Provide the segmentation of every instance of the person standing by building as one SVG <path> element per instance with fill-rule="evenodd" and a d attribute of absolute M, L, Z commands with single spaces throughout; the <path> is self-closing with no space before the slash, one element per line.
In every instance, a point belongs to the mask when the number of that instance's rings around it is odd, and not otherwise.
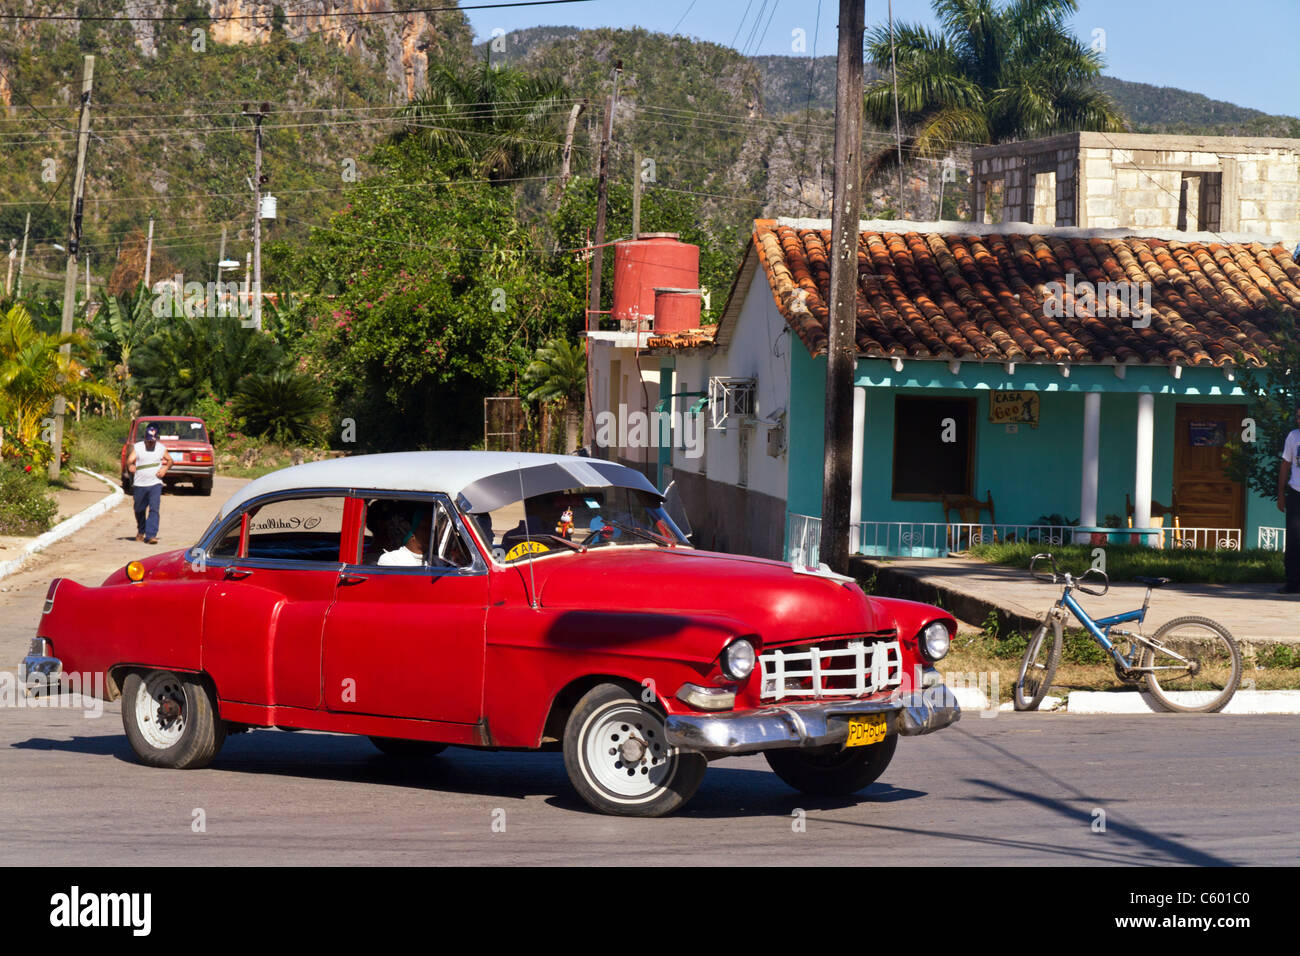
<path fill-rule="evenodd" d="M 159 515 L 163 478 L 173 462 L 164 445 L 158 441 L 159 430 L 156 424 L 150 424 L 145 428 L 144 440 L 134 444 L 128 458 L 127 467 L 132 476 L 132 489 L 137 530 L 136 540 L 156 545 L 159 525 Z"/>
<path fill-rule="evenodd" d="M 1277 593 L 1300 594 L 1300 470 L 1297 466 L 1297 457 L 1300 453 L 1300 402 L 1293 411 L 1296 426 L 1286 437 L 1279 467 L 1278 490 L 1278 508 L 1285 513 L 1286 535 L 1285 567 L 1286 583 Z"/>

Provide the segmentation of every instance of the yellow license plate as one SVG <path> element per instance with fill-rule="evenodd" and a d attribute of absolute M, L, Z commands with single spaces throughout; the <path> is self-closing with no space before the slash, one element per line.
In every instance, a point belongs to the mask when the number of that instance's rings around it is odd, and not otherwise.
<path fill-rule="evenodd" d="M 883 741 L 887 735 L 887 722 L 884 714 L 871 714 L 850 717 L 848 723 L 849 735 L 845 747 L 865 746 Z"/>

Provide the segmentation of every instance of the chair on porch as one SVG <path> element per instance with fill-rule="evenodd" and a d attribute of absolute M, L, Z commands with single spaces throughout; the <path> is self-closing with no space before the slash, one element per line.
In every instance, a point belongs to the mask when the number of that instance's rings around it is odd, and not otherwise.
<path fill-rule="evenodd" d="M 981 525 L 981 512 L 987 511 L 990 525 L 995 523 L 994 508 L 991 490 L 986 490 L 987 499 L 982 501 L 969 495 L 941 495 L 941 504 L 947 529 L 947 545 L 949 551 L 958 551 L 972 543 L 980 543 L 982 539 L 982 528 L 975 528 L 964 538 L 960 529 L 952 527 L 951 513 L 956 511 L 960 524 Z M 995 525 L 992 529 L 992 539 L 995 544 L 999 540 Z"/>
<path fill-rule="evenodd" d="M 1169 517 L 1171 526 L 1174 530 L 1173 537 L 1173 547 L 1182 547 L 1180 519 L 1178 512 L 1178 501 L 1177 494 L 1173 492 L 1171 505 L 1167 507 L 1152 499 L 1150 504 L 1151 520 L 1151 527 L 1159 528 L 1164 526 L 1165 516 Z M 1126 504 L 1127 524 L 1128 528 L 1133 528 L 1135 511 L 1130 495 L 1126 492 Z M 1164 537 L 1162 534 L 1157 540 L 1157 547 L 1164 547 Z"/>

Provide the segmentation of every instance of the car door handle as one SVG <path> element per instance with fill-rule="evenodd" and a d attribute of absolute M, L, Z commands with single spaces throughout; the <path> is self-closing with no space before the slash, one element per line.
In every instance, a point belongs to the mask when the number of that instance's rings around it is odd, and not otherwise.
<path fill-rule="evenodd" d="M 240 580 L 249 577 L 253 574 L 253 570 L 233 567 L 227 567 L 224 573 L 225 580 Z"/>
<path fill-rule="evenodd" d="M 342 585 L 350 585 L 362 583 L 369 579 L 367 576 L 353 573 L 344 572 L 339 575 L 339 583 Z"/>

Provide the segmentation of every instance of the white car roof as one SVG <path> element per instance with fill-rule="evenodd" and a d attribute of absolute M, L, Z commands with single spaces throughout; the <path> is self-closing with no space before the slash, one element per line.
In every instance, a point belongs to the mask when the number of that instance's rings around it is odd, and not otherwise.
<path fill-rule="evenodd" d="M 639 471 L 611 462 L 569 455 L 478 451 L 419 451 L 352 456 L 307 463 L 282 469 L 251 481 L 224 503 L 218 517 L 224 518 L 247 501 L 274 492 L 316 488 L 367 489 L 391 491 L 444 492 L 454 499 L 467 488 L 495 476 L 548 466 L 557 466 L 573 478 L 573 486 L 596 486 L 616 484 L 655 490 Z M 617 472 L 621 480 L 611 480 Z"/>

